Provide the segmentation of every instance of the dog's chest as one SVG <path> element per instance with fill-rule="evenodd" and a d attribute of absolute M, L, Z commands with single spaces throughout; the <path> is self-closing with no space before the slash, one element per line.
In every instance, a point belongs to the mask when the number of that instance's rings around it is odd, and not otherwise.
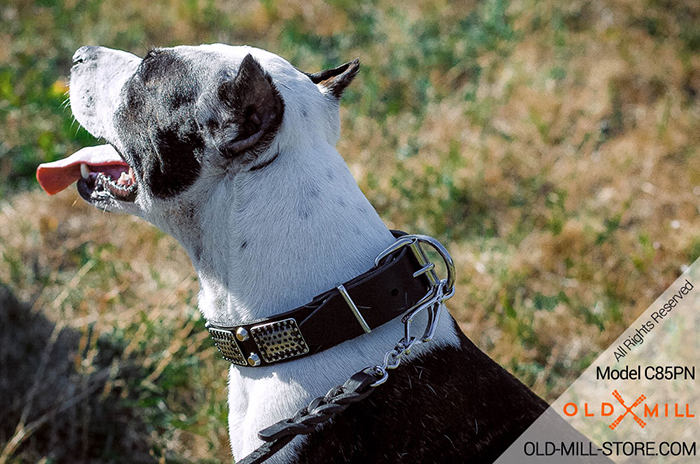
<path fill-rule="evenodd" d="M 231 440 L 231 445 L 234 456 L 240 459 L 261 444 L 257 437 L 257 432 L 288 415 L 306 401 L 311 399 L 302 386 L 297 382 L 290 382 L 282 380 L 279 375 L 265 375 L 255 379 L 242 377 L 238 368 L 232 367 L 230 372 L 229 391 L 229 433 Z M 292 451 L 292 446 L 280 451 L 270 462 L 288 462 Z"/>
<path fill-rule="evenodd" d="M 292 415 L 299 409 L 307 405 L 315 397 L 322 396 L 333 387 L 341 385 L 354 373 L 374 364 L 380 363 L 385 353 L 396 343 L 403 333 L 403 325 L 400 320 L 395 320 L 373 330 L 371 334 L 354 339 L 309 357 L 297 359 L 293 362 L 258 368 L 232 368 L 230 374 L 229 407 L 229 425 L 233 453 L 238 459 L 250 453 L 263 442 L 256 438 L 258 431 Z M 456 347 L 459 343 L 450 316 L 445 313 L 438 323 L 438 335 L 430 344 L 416 345 L 406 361 L 422 358 L 432 351 L 449 346 Z M 272 462 L 292 462 L 297 449 L 307 440 L 302 436 L 286 446 Z M 406 425 L 396 424 L 391 427 L 398 430 Z M 377 390 L 391 391 L 383 385 Z M 406 384 L 411 388 L 413 380 Z M 380 417 L 379 421 L 386 420 Z"/>

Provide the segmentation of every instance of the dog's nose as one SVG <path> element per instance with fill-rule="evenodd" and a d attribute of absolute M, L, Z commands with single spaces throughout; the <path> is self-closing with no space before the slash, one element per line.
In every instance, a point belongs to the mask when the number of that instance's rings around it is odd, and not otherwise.
<path fill-rule="evenodd" d="M 73 59 L 73 64 L 78 64 L 89 60 L 95 57 L 97 53 L 97 50 L 101 47 L 95 46 L 83 46 L 77 50 L 73 56 L 72 61 Z"/>

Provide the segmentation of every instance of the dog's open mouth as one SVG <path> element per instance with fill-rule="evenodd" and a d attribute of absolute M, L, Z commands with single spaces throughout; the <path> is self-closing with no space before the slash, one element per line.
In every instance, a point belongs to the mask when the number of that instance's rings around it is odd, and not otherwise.
<path fill-rule="evenodd" d="M 100 146 L 84 148 L 67 158 L 53 162 L 41 164 L 37 170 L 37 180 L 44 191 L 50 195 L 58 193 L 77 181 L 79 193 L 87 200 L 103 197 L 112 197 L 117 200 L 131 202 L 135 200 L 137 192 L 137 182 L 133 170 L 110 144 Z"/>

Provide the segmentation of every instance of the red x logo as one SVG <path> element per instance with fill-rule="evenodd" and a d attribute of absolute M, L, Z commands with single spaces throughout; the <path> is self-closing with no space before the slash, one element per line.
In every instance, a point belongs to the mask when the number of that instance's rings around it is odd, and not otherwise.
<path fill-rule="evenodd" d="M 631 409 L 642 403 L 646 399 L 645 395 L 641 395 L 630 407 L 626 406 L 621 396 L 617 390 L 614 390 L 612 394 L 619 402 L 625 409 L 625 412 L 616 419 L 609 427 L 613 431 L 628 413 L 632 415 L 634 419 L 643 429 L 647 424 L 635 414 Z"/>

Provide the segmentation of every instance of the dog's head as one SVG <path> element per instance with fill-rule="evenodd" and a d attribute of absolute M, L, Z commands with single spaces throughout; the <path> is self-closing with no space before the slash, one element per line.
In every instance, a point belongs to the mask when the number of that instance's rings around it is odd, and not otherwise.
<path fill-rule="evenodd" d="M 74 54 L 70 85 L 70 103 L 77 121 L 94 136 L 104 139 L 109 144 L 74 156 L 59 165 L 65 178 L 69 165 L 77 181 L 81 197 L 98 208 L 135 214 L 170 232 L 179 226 L 170 222 L 180 220 L 204 201 L 220 183 L 246 171 L 260 170 L 297 145 L 335 144 L 339 136 L 338 99 L 360 68 L 357 60 L 332 69 L 313 74 L 303 73 L 277 55 L 251 47 L 235 47 L 217 44 L 152 50 L 143 59 L 129 53 L 101 47 L 83 47 Z M 38 178 L 43 185 L 58 175 L 46 168 Z"/>

